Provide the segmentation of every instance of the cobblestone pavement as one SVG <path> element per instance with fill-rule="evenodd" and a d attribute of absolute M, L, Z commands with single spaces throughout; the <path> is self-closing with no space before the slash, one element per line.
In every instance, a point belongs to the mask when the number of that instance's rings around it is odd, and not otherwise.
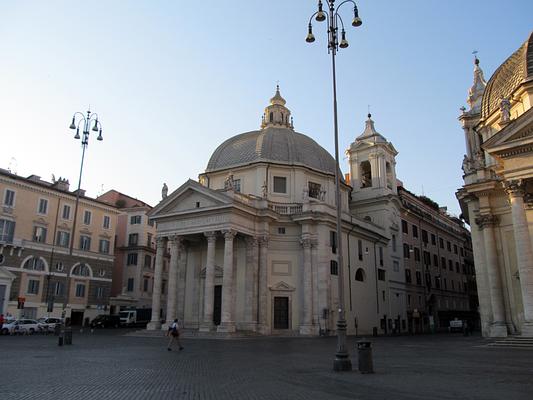
<path fill-rule="evenodd" d="M 482 338 L 450 335 L 384 338 L 373 339 L 375 374 L 361 374 L 356 372 L 334 373 L 332 369 L 336 338 L 263 338 L 224 340 L 183 340 L 184 350 L 167 352 L 165 338 L 123 336 L 124 330 L 102 330 L 93 334 L 75 333 L 72 346 L 58 347 L 55 336 L 26 336 L 14 337 L 0 336 L 0 400 L 37 399 L 307 399 L 393 399 L 397 400 L 410 399 L 509 399 L 516 400 L 533 398 L 533 349 L 511 349 L 489 348 Z M 355 371 L 358 362 L 354 350 L 356 338 L 348 338 L 349 346 Z"/>

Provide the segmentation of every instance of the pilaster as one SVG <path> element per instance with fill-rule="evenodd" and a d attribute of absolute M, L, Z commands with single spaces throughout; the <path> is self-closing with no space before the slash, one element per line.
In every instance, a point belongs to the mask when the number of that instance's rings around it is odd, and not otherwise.
<path fill-rule="evenodd" d="M 147 330 L 156 330 L 161 328 L 160 314 L 161 304 L 161 291 L 162 281 L 163 263 L 164 255 L 167 244 L 167 237 L 158 237 L 156 240 L 156 258 L 154 276 L 154 283 L 152 297 L 152 315 L 150 323 L 147 326 Z"/>

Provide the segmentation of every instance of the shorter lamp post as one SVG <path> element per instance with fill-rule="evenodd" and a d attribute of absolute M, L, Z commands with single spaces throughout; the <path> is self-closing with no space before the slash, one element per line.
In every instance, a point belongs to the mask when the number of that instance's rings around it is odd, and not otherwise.
<path fill-rule="evenodd" d="M 70 239 L 69 255 L 72 256 L 76 230 L 77 216 L 78 212 L 83 168 L 85 151 L 89 143 L 89 139 L 90 131 L 98 132 L 97 140 L 102 142 L 102 127 L 97 114 L 88 110 L 86 115 L 80 112 L 74 113 L 69 129 L 77 130 L 74 139 L 81 139 L 82 149 L 82 154 L 79 174 L 78 187 L 76 193 L 76 197 L 71 240 Z M 67 306 L 70 291 L 69 278 L 70 271 L 66 270 L 67 278 L 65 296 L 63 306 L 63 315 Z M 80 125 L 82 128 L 82 133 L 80 137 Z M 92 130 L 90 127 L 92 122 L 93 124 Z"/>
<path fill-rule="evenodd" d="M 331 53 L 332 61 L 333 95 L 334 127 L 335 151 L 335 180 L 336 214 L 336 229 L 338 256 L 338 291 L 339 311 L 336 330 L 337 332 L 337 348 L 334 361 L 333 369 L 336 371 L 348 371 L 352 370 L 352 366 L 346 344 L 346 331 L 347 325 L 345 317 L 344 292 L 344 273 L 341 218 L 342 212 L 342 207 L 340 193 L 341 177 L 339 163 L 338 128 L 336 84 L 336 69 L 335 58 L 338 48 L 348 48 L 348 43 L 342 18 L 338 12 L 340 7 L 347 3 L 352 3 L 354 16 L 353 15 L 352 26 L 357 27 L 362 25 L 362 21 L 358 14 L 357 4 L 352 0 L 347 0 L 343 1 L 335 8 L 335 0 L 328 0 L 329 12 L 323 10 L 322 0 L 318 0 L 318 10 L 311 15 L 308 26 L 308 34 L 306 38 L 306 42 L 311 43 L 315 41 L 311 22 L 314 16 L 316 21 L 321 22 L 328 19 L 328 53 Z M 341 39 L 339 43 L 338 31 L 339 23 L 342 28 L 341 33 Z"/>

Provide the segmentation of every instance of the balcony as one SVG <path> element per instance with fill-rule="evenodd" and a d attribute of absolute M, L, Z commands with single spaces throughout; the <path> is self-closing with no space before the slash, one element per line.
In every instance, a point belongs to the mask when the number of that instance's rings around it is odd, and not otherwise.
<path fill-rule="evenodd" d="M 303 207 L 301 203 L 281 203 L 269 202 L 268 204 L 268 208 L 279 214 L 284 215 L 289 215 L 300 214 L 302 213 L 302 209 Z"/>

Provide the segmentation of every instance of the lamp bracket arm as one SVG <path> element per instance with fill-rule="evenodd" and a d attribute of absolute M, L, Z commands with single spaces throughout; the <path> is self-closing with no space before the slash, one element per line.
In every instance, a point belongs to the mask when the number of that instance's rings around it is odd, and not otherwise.
<path fill-rule="evenodd" d="M 338 15 L 338 11 L 342 5 L 343 6 L 346 3 L 351 3 L 355 6 L 353 7 L 357 7 L 355 1 L 351 0 L 345 0 L 338 5 L 337 6 L 334 13 Z"/>

